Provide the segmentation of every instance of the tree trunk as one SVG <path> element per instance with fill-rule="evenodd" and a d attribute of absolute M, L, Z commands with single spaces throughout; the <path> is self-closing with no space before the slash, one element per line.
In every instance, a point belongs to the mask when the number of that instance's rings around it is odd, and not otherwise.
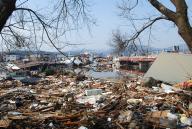
<path fill-rule="evenodd" d="M 192 28 L 189 22 L 188 13 L 188 9 L 187 4 L 185 0 L 169 0 L 172 2 L 176 9 L 176 12 L 173 11 L 169 9 L 164 5 L 157 0 L 148 0 L 151 4 L 154 7 L 161 13 L 166 16 L 169 20 L 175 23 L 178 29 L 178 32 L 183 39 L 187 45 L 190 51 L 192 52 Z"/>
<path fill-rule="evenodd" d="M 15 8 L 16 0 L 0 0 L 0 32 L 1 32 L 6 23 L 8 19 L 11 15 L 13 12 Z"/>
<path fill-rule="evenodd" d="M 176 17 L 175 21 L 174 21 L 178 28 L 178 32 L 183 39 L 186 43 L 190 51 L 192 52 L 192 28 L 189 22 L 188 14 L 187 10 L 188 10 L 187 4 L 186 4 L 185 0 L 172 0 L 172 1 L 176 8 Z"/>
<path fill-rule="evenodd" d="M 178 28 L 178 32 L 183 39 L 186 43 L 190 51 L 192 52 L 192 30 L 190 26 L 186 25 L 182 18 L 178 18 L 177 23 L 176 23 Z"/>

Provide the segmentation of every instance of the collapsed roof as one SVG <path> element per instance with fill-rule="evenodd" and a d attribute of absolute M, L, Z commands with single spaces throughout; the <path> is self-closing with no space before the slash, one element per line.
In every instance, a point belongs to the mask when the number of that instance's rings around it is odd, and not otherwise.
<path fill-rule="evenodd" d="M 157 80 L 163 81 L 168 83 L 173 84 L 181 82 L 192 79 L 192 54 L 188 54 L 172 53 L 161 53 L 157 58 L 155 61 L 144 76 L 145 77 L 143 78 L 152 77 Z"/>

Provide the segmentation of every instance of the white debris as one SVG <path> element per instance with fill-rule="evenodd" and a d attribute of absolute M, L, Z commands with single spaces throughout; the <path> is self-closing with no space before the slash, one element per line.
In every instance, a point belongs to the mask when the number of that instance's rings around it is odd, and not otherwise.
<path fill-rule="evenodd" d="M 85 90 L 85 93 L 87 96 L 96 95 L 102 94 L 102 89 L 91 89 L 89 90 Z"/>
<path fill-rule="evenodd" d="M 137 104 L 142 102 L 144 100 L 140 99 L 129 99 L 128 98 L 127 103 L 133 104 Z"/>

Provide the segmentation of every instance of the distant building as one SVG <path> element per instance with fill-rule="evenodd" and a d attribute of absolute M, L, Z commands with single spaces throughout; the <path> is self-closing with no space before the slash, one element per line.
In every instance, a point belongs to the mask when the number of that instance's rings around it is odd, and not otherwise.
<path fill-rule="evenodd" d="M 27 56 L 25 52 L 24 51 L 20 51 L 17 50 L 9 52 L 8 53 L 4 53 L 4 61 L 9 62 L 21 61 L 22 60 L 26 58 L 27 58 Z"/>
<path fill-rule="evenodd" d="M 17 54 L 8 54 L 6 55 L 5 56 L 5 61 L 7 62 L 11 61 L 9 62 L 14 62 L 15 61 L 24 59 L 24 56 Z"/>
<path fill-rule="evenodd" d="M 40 61 L 62 61 L 66 60 L 66 59 L 65 55 L 58 53 L 54 52 L 38 51 L 26 51 L 14 50 L 16 51 L 12 51 L 8 53 L 4 53 L 3 57 L 2 59 L 7 62 L 23 61 L 24 62 Z M 1 53 L 0 55 L 0 62 L 1 60 Z"/>
<path fill-rule="evenodd" d="M 50 53 L 43 53 L 41 56 L 41 60 L 46 61 L 56 61 L 57 59 L 56 58 L 56 54 Z"/>
<path fill-rule="evenodd" d="M 41 58 L 42 57 L 41 54 L 37 53 L 32 53 L 34 54 L 30 54 L 29 57 L 30 61 L 39 61 Z"/>

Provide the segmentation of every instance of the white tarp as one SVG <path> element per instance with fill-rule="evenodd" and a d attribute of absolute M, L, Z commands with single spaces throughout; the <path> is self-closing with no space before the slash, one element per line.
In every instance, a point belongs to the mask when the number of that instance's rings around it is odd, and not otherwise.
<path fill-rule="evenodd" d="M 7 69 L 15 70 L 19 70 L 20 68 L 14 64 L 8 63 L 6 66 Z"/>
<path fill-rule="evenodd" d="M 148 77 L 152 77 L 157 80 L 159 80 L 173 84 L 181 82 L 192 79 L 192 54 L 188 54 L 172 53 L 161 53 L 157 58 L 150 68 L 144 76 L 144 78 Z"/>

